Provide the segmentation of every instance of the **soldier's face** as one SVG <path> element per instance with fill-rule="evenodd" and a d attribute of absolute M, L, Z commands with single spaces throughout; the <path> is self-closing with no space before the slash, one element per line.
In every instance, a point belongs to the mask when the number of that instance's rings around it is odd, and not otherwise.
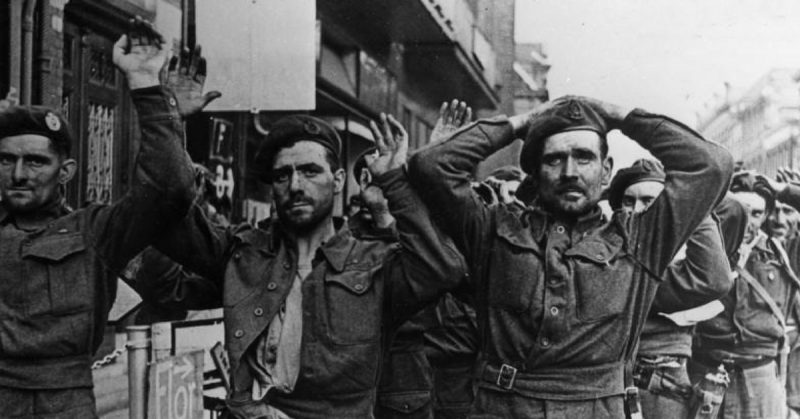
<path fill-rule="evenodd" d="M 767 219 L 767 229 L 769 234 L 773 237 L 782 240 L 786 238 L 796 230 L 798 221 L 800 214 L 792 207 L 783 203 L 775 201 L 775 207 Z"/>
<path fill-rule="evenodd" d="M 51 203 L 60 197 L 59 185 L 67 182 L 74 174 L 76 166 L 74 160 L 64 158 L 60 156 L 52 149 L 50 139 L 40 135 L 26 134 L 0 139 L 0 193 L 2 197 L 2 205 L 10 212 L 27 212 L 36 210 Z"/>
<path fill-rule="evenodd" d="M 344 181 L 344 171 L 340 169 L 334 172 L 326 158 L 326 149 L 318 143 L 309 141 L 300 141 L 292 146 L 279 151 L 274 160 L 272 174 L 273 197 L 276 204 L 279 219 L 299 233 L 308 232 L 332 214 L 334 197 L 341 192 Z"/>
<path fill-rule="evenodd" d="M 750 242 L 755 238 L 758 231 L 761 227 L 766 217 L 766 201 L 758 194 L 751 192 L 737 192 L 733 194 L 736 200 L 740 202 L 744 207 L 748 215 L 748 224 L 745 232 L 744 239 L 745 242 Z"/>
<path fill-rule="evenodd" d="M 663 190 L 665 184 L 655 181 L 644 181 L 633 184 L 627 188 L 624 192 L 621 204 L 622 209 L 631 213 L 640 213 L 648 209 Z"/>
<path fill-rule="evenodd" d="M 579 215 L 587 212 L 599 201 L 603 187 L 609 183 L 613 161 L 608 157 L 602 156 L 600 135 L 592 131 L 570 131 L 553 135 L 547 138 L 544 144 L 539 175 L 539 196 L 544 206 L 551 211 L 565 213 L 569 215 Z"/>

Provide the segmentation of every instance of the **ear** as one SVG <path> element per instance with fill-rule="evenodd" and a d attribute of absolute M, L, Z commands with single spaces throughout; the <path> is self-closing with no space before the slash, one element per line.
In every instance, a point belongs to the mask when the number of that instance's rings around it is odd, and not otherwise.
<path fill-rule="evenodd" d="M 340 194 L 344 187 L 346 177 L 346 173 L 344 169 L 340 168 L 333 173 L 334 179 L 334 194 Z"/>
<path fill-rule="evenodd" d="M 602 186 L 609 186 L 612 176 L 611 176 L 613 169 L 613 159 L 611 156 L 607 156 L 604 160 L 602 164 L 603 168 L 602 179 Z"/>
<path fill-rule="evenodd" d="M 367 168 L 363 168 L 360 174 L 358 182 L 360 187 L 362 191 L 366 189 L 369 185 L 371 182 L 371 175 L 368 169 Z"/>
<path fill-rule="evenodd" d="M 59 183 L 64 184 L 68 183 L 74 176 L 76 172 L 77 168 L 77 162 L 73 159 L 66 158 L 62 161 L 61 166 L 59 170 Z"/>

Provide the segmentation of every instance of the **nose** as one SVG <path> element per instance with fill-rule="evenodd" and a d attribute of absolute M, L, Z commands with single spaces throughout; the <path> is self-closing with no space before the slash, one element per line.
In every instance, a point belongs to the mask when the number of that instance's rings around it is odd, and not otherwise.
<path fill-rule="evenodd" d="M 576 163 L 574 159 L 568 156 L 565 160 L 562 172 L 562 177 L 567 178 L 573 178 L 577 176 L 577 167 Z"/>
<path fill-rule="evenodd" d="M 634 213 L 640 213 L 646 210 L 646 205 L 641 201 L 639 200 L 638 199 L 634 205 Z"/>
<path fill-rule="evenodd" d="M 290 176 L 290 184 L 289 182 L 290 191 L 296 191 L 301 190 L 301 177 L 297 171 L 293 170 Z"/>
<path fill-rule="evenodd" d="M 23 163 L 22 159 L 19 159 L 14 165 L 12 176 L 12 180 L 16 183 L 26 180 L 28 176 L 27 171 Z"/>

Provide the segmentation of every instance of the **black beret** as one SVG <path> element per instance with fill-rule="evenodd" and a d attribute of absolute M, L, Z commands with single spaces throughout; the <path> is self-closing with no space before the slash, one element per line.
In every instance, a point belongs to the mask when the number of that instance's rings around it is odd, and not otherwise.
<path fill-rule="evenodd" d="M 523 171 L 529 174 L 533 173 L 537 167 L 535 163 L 541 157 L 536 154 L 541 152 L 543 143 L 547 138 L 555 134 L 571 131 L 586 130 L 597 132 L 604 139 L 608 131 L 605 121 L 592 107 L 577 98 L 559 98 L 553 102 L 553 107 L 537 117 L 532 123 L 524 141 L 520 156 L 520 165 Z"/>
<path fill-rule="evenodd" d="M 335 129 L 327 122 L 318 118 L 306 115 L 292 115 L 279 119 L 271 128 L 268 134 L 260 144 L 255 157 L 255 162 L 260 178 L 265 181 L 269 181 L 271 167 L 274 158 L 278 151 L 290 144 L 299 141 L 313 141 L 332 151 L 338 162 L 340 157 L 342 145 L 341 139 Z"/>
<path fill-rule="evenodd" d="M 58 113 L 49 108 L 41 106 L 12 106 L 0 111 L 0 139 L 13 136 L 29 134 L 40 135 L 50 139 L 55 150 L 65 155 L 69 155 L 71 149 L 72 137 L 68 124 Z"/>
<path fill-rule="evenodd" d="M 634 184 L 647 181 L 664 182 L 666 176 L 662 164 L 656 160 L 644 159 L 639 159 L 630 166 L 619 170 L 612 180 L 608 190 L 608 198 L 610 207 L 615 210 L 621 207 L 623 195 L 626 189 L 630 186 Z"/>
<path fill-rule="evenodd" d="M 363 169 L 367 168 L 366 155 L 375 153 L 377 149 L 375 147 L 371 147 L 361 153 L 356 159 L 353 168 L 352 172 L 356 182 L 360 182 L 360 175 Z"/>
<path fill-rule="evenodd" d="M 521 181 L 525 178 L 525 174 L 516 166 L 507 165 L 496 169 L 491 172 L 488 177 L 492 177 L 502 181 Z"/>
<path fill-rule="evenodd" d="M 762 197 L 765 201 L 766 213 L 771 212 L 774 207 L 776 198 L 774 191 L 769 184 L 759 178 L 755 173 L 748 171 L 739 171 L 741 172 L 734 173 L 729 190 L 733 193 L 744 192 L 752 192 Z"/>

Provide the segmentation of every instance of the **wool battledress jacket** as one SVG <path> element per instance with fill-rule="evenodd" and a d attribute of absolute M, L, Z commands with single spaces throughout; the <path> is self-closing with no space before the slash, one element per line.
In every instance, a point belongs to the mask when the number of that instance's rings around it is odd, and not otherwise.
<path fill-rule="evenodd" d="M 319 248 L 312 262 L 313 270 L 302 282 L 303 325 L 299 375 L 292 393 L 270 392 L 263 401 L 294 418 L 372 418 L 380 364 L 392 331 L 456 283 L 467 271 L 459 252 L 441 236 L 430 221 L 425 208 L 406 181 L 404 170 L 398 169 L 375 178 L 387 198 L 396 223 L 399 242 L 390 244 L 383 238 L 355 237 L 346 225 Z M 209 222 L 196 206 L 183 223 L 169 232 L 168 239 L 155 246 L 186 268 L 221 285 L 226 329 L 226 343 L 235 390 L 247 386 L 248 364 L 243 357 L 267 328 L 288 295 L 297 267 L 295 245 L 277 221 L 268 230 L 256 229 L 246 225 L 223 228 Z"/>
<path fill-rule="evenodd" d="M 723 196 L 732 172 L 732 159 L 725 149 L 705 140 L 689 128 L 666 117 L 634 109 L 624 120 L 621 131 L 652 153 L 665 167 L 667 173 L 664 191 L 647 211 L 629 217 L 618 211 L 608 223 L 596 209 L 570 223 L 535 206 L 521 213 L 499 206 L 488 208 L 471 192 L 469 179 L 479 163 L 516 139 L 508 119 L 480 120 L 455 133 L 449 140 L 417 152 L 409 162 L 409 180 L 469 263 L 468 283 L 472 290 L 480 328 L 482 369 L 479 374 L 476 410 L 482 412 L 481 404 L 494 398 L 499 406 L 513 405 L 516 398 L 578 402 L 616 396 L 614 411 L 621 412 L 625 362 L 630 356 L 662 275 L 678 249 Z"/>
<path fill-rule="evenodd" d="M 194 198 L 193 172 L 188 155 L 183 149 L 183 128 L 176 101 L 171 93 L 159 86 L 131 91 L 141 127 L 141 140 L 135 175 L 130 191 L 122 198 L 110 205 L 93 204 L 71 213 L 58 204 L 34 214 L 12 214 L 0 208 L 0 386 L 23 389 L 65 389 L 92 386 L 91 363 L 93 355 L 101 343 L 109 311 L 116 296 L 117 277 L 128 261 L 158 237 L 170 224 L 177 223 L 184 217 Z M 17 224 L 24 219 L 37 221 L 35 229 L 20 229 Z"/>

